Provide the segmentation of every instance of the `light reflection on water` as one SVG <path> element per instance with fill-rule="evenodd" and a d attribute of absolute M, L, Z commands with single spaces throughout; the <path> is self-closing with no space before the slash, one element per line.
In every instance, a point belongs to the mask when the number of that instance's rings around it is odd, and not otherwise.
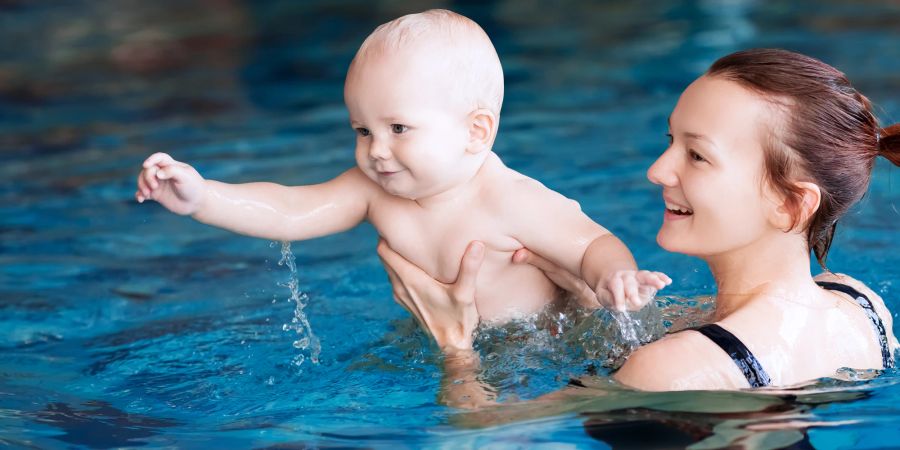
<path fill-rule="evenodd" d="M 477 345 L 485 358 L 482 378 L 497 387 L 504 404 L 473 414 L 437 405 L 441 357 L 424 332 L 395 304 L 375 252 L 375 233 L 368 225 L 338 236 L 293 244 L 298 289 L 309 297 L 302 311 L 321 346 L 318 364 L 294 365 L 303 336 L 282 326 L 296 317 L 298 302 L 284 301 L 286 271 L 268 243 L 228 234 L 132 201 L 136 168 L 146 154 L 162 149 L 195 164 L 205 176 L 233 182 L 264 180 L 293 184 L 321 182 L 352 166 L 353 139 L 342 103 L 342 77 L 356 47 L 375 25 L 420 6 L 397 2 L 130 1 L 0 2 L 0 38 L 7 44 L 0 51 L 0 264 L 0 445 L 163 446 L 189 447 L 301 445 L 448 447 L 559 445 L 590 446 L 592 436 L 608 442 L 666 436 L 669 443 L 703 441 L 707 448 L 741 439 L 748 447 L 776 447 L 807 438 L 816 446 L 870 448 L 900 441 L 897 371 L 874 378 L 852 372 L 784 392 L 651 394 L 623 390 L 605 377 L 634 344 L 609 314 L 553 316 L 482 331 Z M 661 201 L 643 173 L 664 146 L 665 120 L 681 90 L 717 56 L 748 46 L 782 46 L 809 53 L 840 67 L 888 118 L 900 118 L 900 52 L 896 4 L 872 2 L 641 1 L 633 2 L 508 2 L 445 4 L 481 22 L 492 37 L 505 67 L 507 95 L 496 150 L 508 165 L 579 201 L 586 212 L 625 240 L 646 267 L 668 271 L 675 281 L 635 328 L 636 340 L 653 339 L 665 328 L 690 328 L 710 313 L 711 278 L 699 261 L 660 251 L 654 241 Z M 895 312 L 900 311 L 894 280 L 900 278 L 900 255 L 895 252 L 900 172 L 879 162 L 869 196 L 842 222 L 828 263 L 869 283 Z M 581 380 L 586 387 L 567 387 L 570 378 Z"/>

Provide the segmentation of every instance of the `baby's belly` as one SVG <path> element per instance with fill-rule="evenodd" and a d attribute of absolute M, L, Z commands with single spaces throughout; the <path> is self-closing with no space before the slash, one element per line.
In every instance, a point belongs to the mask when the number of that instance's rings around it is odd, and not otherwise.
<path fill-rule="evenodd" d="M 508 262 L 511 254 L 507 254 L 501 261 L 491 261 L 490 257 L 486 259 L 478 276 L 476 296 L 476 304 L 483 322 L 504 322 L 514 318 L 537 312 L 547 305 L 556 300 L 557 288 L 540 270 L 532 266 L 512 264 Z"/>

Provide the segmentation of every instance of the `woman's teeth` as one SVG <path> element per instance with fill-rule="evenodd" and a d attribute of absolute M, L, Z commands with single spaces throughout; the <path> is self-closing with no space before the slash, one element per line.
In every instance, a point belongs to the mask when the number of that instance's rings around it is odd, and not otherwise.
<path fill-rule="evenodd" d="M 681 215 L 690 215 L 693 213 L 690 209 L 669 203 L 667 201 L 666 205 L 666 209 L 674 214 Z"/>

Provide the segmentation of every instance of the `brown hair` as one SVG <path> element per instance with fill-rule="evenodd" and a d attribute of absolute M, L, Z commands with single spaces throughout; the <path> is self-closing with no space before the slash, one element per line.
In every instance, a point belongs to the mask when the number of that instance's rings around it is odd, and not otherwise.
<path fill-rule="evenodd" d="M 785 121 L 772 129 L 765 150 L 765 172 L 771 185 L 785 196 L 787 205 L 794 214 L 794 229 L 800 224 L 801 190 L 792 183 L 799 180 L 811 181 L 819 186 L 821 193 L 820 206 L 806 222 L 807 242 L 823 269 L 833 237 L 837 221 L 867 190 L 875 157 L 881 154 L 896 165 L 900 165 L 900 124 L 880 129 L 868 99 L 855 90 L 842 72 L 818 60 L 801 54 L 779 49 L 751 49 L 730 54 L 716 61 L 708 70 L 707 75 L 731 80 L 764 96 L 784 113 L 779 118 Z"/>

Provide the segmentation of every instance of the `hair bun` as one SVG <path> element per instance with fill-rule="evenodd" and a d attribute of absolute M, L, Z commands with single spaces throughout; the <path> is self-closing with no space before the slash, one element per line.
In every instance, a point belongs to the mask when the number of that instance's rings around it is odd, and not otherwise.
<path fill-rule="evenodd" d="M 878 153 L 882 156 L 889 160 L 895 165 L 900 166 L 900 122 L 889 126 L 878 131 Z"/>

